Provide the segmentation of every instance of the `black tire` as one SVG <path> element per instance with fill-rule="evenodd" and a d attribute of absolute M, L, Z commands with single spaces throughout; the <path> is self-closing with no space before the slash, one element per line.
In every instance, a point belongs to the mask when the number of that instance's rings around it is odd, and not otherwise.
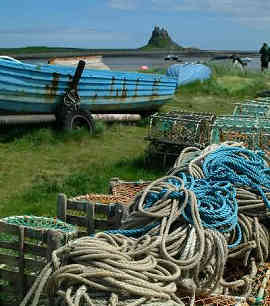
<path fill-rule="evenodd" d="M 149 117 L 158 112 L 158 110 L 154 110 L 156 111 L 146 111 L 138 113 L 140 114 L 142 119 L 148 118 Z"/>
<path fill-rule="evenodd" d="M 94 134 L 95 130 L 95 123 L 93 118 L 90 112 L 86 110 L 80 109 L 77 111 L 70 111 L 66 112 L 62 121 L 63 125 L 62 125 L 64 130 L 71 130 L 83 128 L 87 128 L 90 134 Z"/>

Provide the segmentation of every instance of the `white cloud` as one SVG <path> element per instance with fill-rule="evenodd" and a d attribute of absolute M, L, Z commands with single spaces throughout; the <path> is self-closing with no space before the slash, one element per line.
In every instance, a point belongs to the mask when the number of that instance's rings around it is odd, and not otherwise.
<path fill-rule="evenodd" d="M 240 24 L 250 28 L 255 29 L 263 30 L 270 29 L 270 1 L 262 0 L 191 0 L 151 0 L 154 9 L 159 11 L 166 10 L 184 12 L 197 12 L 212 14 L 212 17 L 217 17 L 216 14 L 218 14 L 219 19 L 221 14 L 222 17 L 228 19 L 226 21 Z"/>
<path fill-rule="evenodd" d="M 255 19 L 257 24 L 261 18 L 264 23 L 266 17 L 268 21 L 268 17 L 270 16 L 270 1 L 262 0 L 201 0 L 151 0 L 154 9 L 159 10 L 184 11 L 198 11 L 212 13 L 217 13 L 222 14 L 235 19 L 240 18 L 249 22 Z"/>
<path fill-rule="evenodd" d="M 154 11 L 191 12 L 199 12 L 203 14 L 207 13 L 215 17 L 217 13 L 219 17 L 221 14 L 223 18 L 227 18 L 229 22 L 233 22 L 247 25 L 254 28 L 264 28 L 270 27 L 270 0 L 107 0 L 111 8 L 123 10 L 136 10 L 145 9 Z"/>

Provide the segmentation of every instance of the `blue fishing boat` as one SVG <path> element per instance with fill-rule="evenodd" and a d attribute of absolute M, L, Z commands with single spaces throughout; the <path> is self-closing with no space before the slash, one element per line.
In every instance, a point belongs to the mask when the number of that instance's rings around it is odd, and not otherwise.
<path fill-rule="evenodd" d="M 170 99 L 174 94 L 176 87 L 176 79 L 164 75 L 152 74 L 147 74 L 132 72 L 121 72 L 101 70 L 94 70 L 84 69 L 78 81 L 76 91 L 80 100 L 79 106 L 81 110 L 86 110 L 96 113 L 104 113 L 108 112 L 119 113 L 127 112 L 136 113 L 151 111 L 155 111 Z M 0 58 L 0 109 L 11 112 L 24 113 L 55 113 L 57 109 L 57 105 L 61 104 L 66 93 L 71 87 L 76 68 L 72 67 L 42 64 L 36 65 L 24 63 L 14 59 L 6 57 L 7 58 Z"/>
<path fill-rule="evenodd" d="M 169 76 L 177 80 L 177 86 L 180 86 L 192 83 L 196 81 L 204 81 L 210 79 L 212 72 L 210 68 L 206 65 L 197 63 L 183 63 L 181 64 L 175 64 L 170 66 L 167 70 L 167 76 Z"/>

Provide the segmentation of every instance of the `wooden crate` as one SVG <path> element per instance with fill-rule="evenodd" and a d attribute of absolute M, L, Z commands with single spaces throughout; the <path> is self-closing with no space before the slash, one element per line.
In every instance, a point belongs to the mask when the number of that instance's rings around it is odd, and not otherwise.
<path fill-rule="evenodd" d="M 122 180 L 117 177 L 111 178 L 111 179 L 109 183 L 109 188 L 112 195 L 118 197 L 121 204 L 127 205 L 131 203 L 134 199 L 137 194 L 142 191 L 145 187 L 149 185 L 152 181 L 145 181 L 141 180 L 135 181 L 126 181 Z"/>
<path fill-rule="evenodd" d="M 67 240 L 77 237 L 77 231 L 74 227 L 74 231 L 65 233 L 64 231 L 39 227 L 33 227 L 13 224 L 9 224 L 7 220 L 9 218 L 0 219 L 0 288 L 1 296 L 0 305 L 18 305 L 29 289 L 42 269 L 51 258 L 52 251 L 65 244 Z M 44 220 L 44 222 L 56 222 L 60 224 L 64 224 L 60 221 L 52 218 L 46 218 L 30 216 L 33 220 Z M 28 218 L 25 216 L 20 217 L 8 217 L 11 218 Z"/>
<path fill-rule="evenodd" d="M 118 198 L 112 195 L 105 195 L 89 194 L 72 198 L 67 198 L 66 194 L 59 194 L 57 202 L 57 217 L 61 220 L 70 224 L 76 225 L 79 227 L 78 232 L 79 237 L 87 235 L 91 235 L 98 231 L 112 229 L 116 229 L 120 227 L 122 218 L 125 212 L 125 207 L 118 202 Z"/>

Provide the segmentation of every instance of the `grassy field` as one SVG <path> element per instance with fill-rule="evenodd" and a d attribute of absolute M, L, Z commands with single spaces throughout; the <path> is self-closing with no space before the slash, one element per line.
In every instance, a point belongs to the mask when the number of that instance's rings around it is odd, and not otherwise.
<path fill-rule="evenodd" d="M 24 127 L 0 128 L 0 217 L 12 215 L 29 215 L 56 216 L 56 199 L 58 193 L 63 192 L 70 196 L 80 195 L 88 193 L 108 193 L 108 183 L 111 177 L 119 177 L 126 180 L 155 179 L 165 174 L 165 170 L 160 167 L 145 167 L 144 162 L 144 152 L 148 143 L 143 139 L 147 134 L 147 124 L 143 122 L 135 126 L 115 124 L 110 126 L 99 124 L 97 134 L 90 138 L 86 131 L 76 131 L 69 133 L 57 132 L 52 126 L 28 128 Z M 179 88 L 175 97 L 160 111 L 167 111 L 175 109 L 195 112 L 199 111 L 212 112 L 219 114 L 230 114 L 233 109 L 233 103 L 242 101 L 246 99 L 255 97 L 257 92 L 270 88 L 270 74 L 264 74 L 253 72 L 244 73 L 227 67 L 220 66 L 212 66 L 213 74 L 212 79 L 202 84 L 196 83 Z"/>

